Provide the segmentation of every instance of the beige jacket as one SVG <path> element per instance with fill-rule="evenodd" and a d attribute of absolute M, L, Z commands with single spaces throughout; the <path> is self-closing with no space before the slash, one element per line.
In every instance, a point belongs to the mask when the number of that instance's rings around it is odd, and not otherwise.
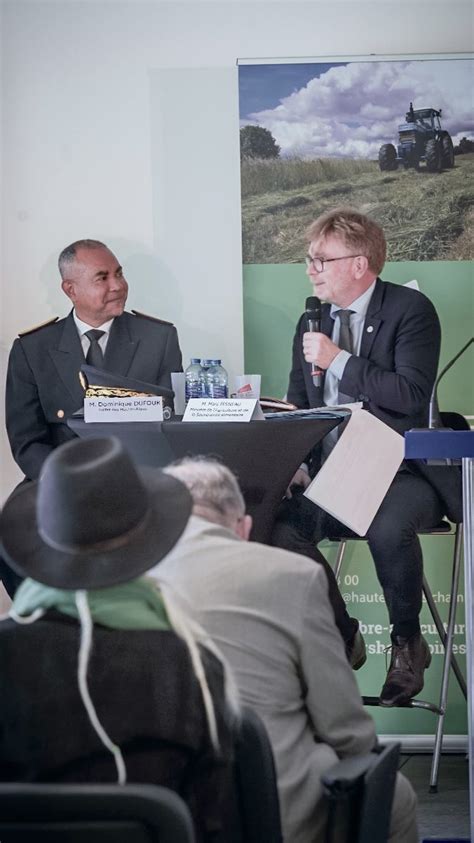
<path fill-rule="evenodd" d="M 265 723 L 273 748 L 277 769 L 285 841 L 293 843 L 321 843 L 326 818 L 321 802 L 320 775 L 342 757 L 371 751 L 376 741 L 373 721 L 364 709 L 356 683 L 346 658 L 343 644 L 335 625 L 327 594 L 326 578 L 323 568 L 302 556 L 261 544 L 243 542 L 227 529 L 193 516 L 182 538 L 172 551 L 151 573 L 168 584 L 186 603 L 196 620 L 207 630 L 232 667 L 243 701 L 254 709 Z"/>

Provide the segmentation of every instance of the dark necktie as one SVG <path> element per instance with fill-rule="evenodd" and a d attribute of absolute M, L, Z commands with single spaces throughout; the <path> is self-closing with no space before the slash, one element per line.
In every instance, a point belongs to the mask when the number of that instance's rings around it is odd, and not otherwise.
<path fill-rule="evenodd" d="M 339 319 L 340 327 L 338 345 L 339 348 L 352 354 L 353 350 L 352 337 L 350 327 L 350 317 L 353 311 L 349 310 L 336 310 L 336 315 Z M 351 403 L 356 399 L 340 391 L 338 393 L 338 403 L 341 404 Z"/>
<path fill-rule="evenodd" d="M 338 346 L 341 350 L 345 350 L 352 354 L 353 352 L 352 337 L 350 327 L 350 316 L 355 311 L 349 310 L 339 310 L 335 312 L 339 320 L 340 324 L 340 328 Z"/>
<path fill-rule="evenodd" d="M 98 341 L 105 333 L 104 331 L 96 329 L 92 329 L 85 332 L 85 336 L 90 340 L 90 345 L 86 357 L 86 363 L 96 368 L 103 368 L 104 360 L 104 356 Z"/>

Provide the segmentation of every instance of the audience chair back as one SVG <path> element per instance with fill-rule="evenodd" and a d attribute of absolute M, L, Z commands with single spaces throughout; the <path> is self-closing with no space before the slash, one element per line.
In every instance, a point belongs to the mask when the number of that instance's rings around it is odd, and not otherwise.
<path fill-rule="evenodd" d="M 151 785 L 117 785 L 93 784 L 81 785 L 8 783 L 0 785 L 0 840 L 4 843 L 108 843 L 196 843 L 191 816 L 183 800 L 174 792 L 163 787 Z"/>
<path fill-rule="evenodd" d="M 243 843 L 283 843 L 278 792 L 274 760 L 271 745 L 265 728 L 259 717 L 252 709 L 244 706 L 240 726 L 235 745 L 235 783 L 242 838 Z"/>
<path fill-rule="evenodd" d="M 390 743 L 367 755 L 349 757 L 339 762 L 322 777 L 323 790 L 329 803 L 328 823 L 325 843 L 387 843 L 400 748 L 399 743 Z"/>

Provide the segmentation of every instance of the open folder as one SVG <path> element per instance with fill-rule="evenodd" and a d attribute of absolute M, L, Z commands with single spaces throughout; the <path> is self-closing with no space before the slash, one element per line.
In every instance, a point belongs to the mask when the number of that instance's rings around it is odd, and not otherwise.
<path fill-rule="evenodd" d="M 361 536 L 365 535 L 404 457 L 404 438 L 373 415 L 362 409 L 355 409 L 352 414 L 343 433 L 315 478 L 305 491 L 306 497 Z"/>

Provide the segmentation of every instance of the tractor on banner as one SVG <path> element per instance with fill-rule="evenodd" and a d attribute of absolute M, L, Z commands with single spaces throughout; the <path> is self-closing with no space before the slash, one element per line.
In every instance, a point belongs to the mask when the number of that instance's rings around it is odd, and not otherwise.
<path fill-rule="evenodd" d="M 411 102 L 405 117 L 405 122 L 398 126 L 399 138 L 397 148 L 391 143 L 383 144 L 380 148 L 378 158 L 381 171 L 394 171 L 400 163 L 407 169 L 412 168 L 418 170 L 421 164 L 425 164 L 426 170 L 433 173 L 454 167 L 454 149 L 451 137 L 447 131 L 442 128 L 441 121 L 441 109 L 427 108 L 414 109 Z"/>

